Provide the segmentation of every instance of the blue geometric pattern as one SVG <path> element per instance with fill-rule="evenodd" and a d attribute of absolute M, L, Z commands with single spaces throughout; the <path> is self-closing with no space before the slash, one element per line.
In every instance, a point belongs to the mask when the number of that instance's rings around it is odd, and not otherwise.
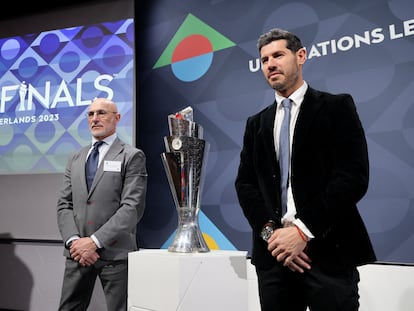
<path fill-rule="evenodd" d="M 90 135 L 84 114 L 93 98 L 98 97 L 107 97 L 113 99 L 117 104 L 122 117 L 118 125 L 119 137 L 131 145 L 133 137 L 134 99 L 134 27 L 133 18 L 118 21 L 46 31 L 38 33 L 0 39 L 0 91 L 2 95 L 0 106 L 0 174 L 25 173 L 52 173 L 63 172 L 69 153 L 90 142 Z"/>

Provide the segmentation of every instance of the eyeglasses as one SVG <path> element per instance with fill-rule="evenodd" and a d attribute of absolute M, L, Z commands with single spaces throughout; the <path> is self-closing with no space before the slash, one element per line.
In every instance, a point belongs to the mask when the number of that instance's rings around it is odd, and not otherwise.
<path fill-rule="evenodd" d="M 89 111 L 85 114 L 87 118 L 93 118 L 95 114 L 99 117 L 98 118 L 104 117 L 106 114 L 111 113 L 116 114 L 119 112 L 108 111 L 104 110 L 100 109 L 102 110 L 90 111 Z"/>

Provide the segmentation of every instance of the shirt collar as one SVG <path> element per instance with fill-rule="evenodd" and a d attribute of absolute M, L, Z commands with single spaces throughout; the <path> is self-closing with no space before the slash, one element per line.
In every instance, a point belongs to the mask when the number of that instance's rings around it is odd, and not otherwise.
<path fill-rule="evenodd" d="M 103 140 L 105 144 L 110 145 L 108 146 L 112 145 L 112 144 L 115 140 L 117 136 L 117 134 L 115 133 L 107 137 Z M 92 147 L 96 141 L 99 141 L 94 138 L 92 138 Z"/>
<path fill-rule="evenodd" d="M 294 92 L 288 97 L 293 101 L 295 105 L 300 105 L 302 102 L 304 98 L 304 96 L 308 88 L 308 85 L 305 80 L 302 85 Z M 278 107 L 278 109 L 281 105 L 282 100 L 286 97 L 284 97 L 279 95 L 275 91 L 275 96 Z"/>

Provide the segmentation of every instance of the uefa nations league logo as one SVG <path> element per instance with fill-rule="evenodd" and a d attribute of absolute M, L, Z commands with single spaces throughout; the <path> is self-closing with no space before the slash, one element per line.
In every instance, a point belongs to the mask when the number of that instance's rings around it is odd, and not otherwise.
<path fill-rule="evenodd" d="M 202 77 L 209 69 L 212 63 L 214 52 L 228 48 L 236 45 L 236 44 L 191 14 L 189 14 L 181 25 L 176 33 L 152 69 L 159 68 L 165 66 L 170 65 L 173 73 L 177 79 L 186 82 L 192 82 Z"/>

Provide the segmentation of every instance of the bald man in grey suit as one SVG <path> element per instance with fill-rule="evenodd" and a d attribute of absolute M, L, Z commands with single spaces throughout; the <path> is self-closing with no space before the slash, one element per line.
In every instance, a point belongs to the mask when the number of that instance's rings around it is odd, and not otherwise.
<path fill-rule="evenodd" d="M 144 214 L 147 183 L 146 159 L 143 151 L 126 144 L 117 137 L 116 127 L 121 117 L 114 102 L 104 98 L 98 98 L 91 103 L 87 116 L 90 131 L 93 137 L 91 145 L 82 148 L 70 156 L 65 171 L 63 185 L 57 205 L 57 222 L 65 247 L 64 253 L 66 257 L 65 270 L 59 310 L 87 310 L 97 277 L 100 279 L 109 311 L 127 310 L 127 286 L 128 268 L 127 263 L 128 253 L 138 249 L 136 239 L 136 226 Z M 98 168 L 89 190 L 86 179 L 86 163 L 95 142 L 100 142 Z"/>

